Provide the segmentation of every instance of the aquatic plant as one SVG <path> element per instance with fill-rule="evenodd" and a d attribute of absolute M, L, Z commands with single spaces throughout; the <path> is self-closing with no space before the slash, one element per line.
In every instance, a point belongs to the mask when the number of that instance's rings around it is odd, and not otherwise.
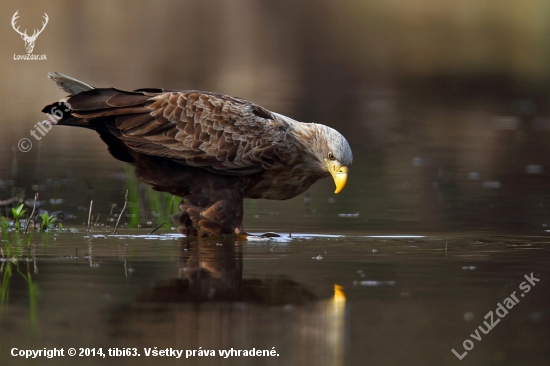
<path fill-rule="evenodd" d="M 37 287 L 33 280 L 30 268 L 31 261 L 27 260 L 26 267 L 26 274 L 20 270 L 19 263 L 15 264 L 18 273 L 24 280 L 26 282 L 29 296 L 29 309 L 30 321 L 31 325 L 34 325 L 36 321 L 37 311 Z M 9 297 L 9 292 L 6 296 L 6 303 Z"/>
<path fill-rule="evenodd" d="M 147 193 L 151 211 L 152 211 L 154 216 L 155 216 L 156 224 L 159 225 L 163 223 L 171 223 L 171 216 L 177 212 L 178 203 L 178 199 L 177 197 L 164 192 L 156 191 L 152 189 L 148 189 Z"/>
<path fill-rule="evenodd" d="M 128 166 L 125 168 L 127 176 L 126 187 L 128 191 L 128 203 L 129 219 L 128 226 L 132 228 L 140 227 L 140 223 L 145 222 L 152 215 L 152 221 L 153 225 L 159 225 L 163 223 L 171 223 L 171 216 L 177 212 L 178 204 L 181 199 L 168 193 L 158 191 L 154 190 L 150 187 L 143 186 L 138 180 L 135 175 L 133 167 Z"/>
<path fill-rule="evenodd" d="M 129 218 L 128 227 L 133 228 L 137 228 L 140 221 L 141 202 L 139 192 L 139 182 L 136 177 L 134 172 L 134 168 L 130 166 L 125 166 L 125 169 L 127 177 L 126 183 L 127 195 L 125 199 L 127 199 L 127 203 L 129 214 Z M 117 224 L 120 220 L 120 216 L 117 222 Z M 124 213 L 122 211 L 121 215 Z"/>
<path fill-rule="evenodd" d="M 53 215 L 51 217 L 47 212 L 39 216 L 42 218 L 41 227 L 42 231 L 45 232 L 49 230 L 52 226 L 52 225 L 57 219 L 58 218 Z"/>
<path fill-rule="evenodd" d="M 12 270 L 11 263 L 7 261 L 7 266 L 4 264 L 2 279 L 2 287 L 0 293 L 0 304 L 4 305 L 8 303 L 9 298 L 10 278 L 11 280 Z"/>
<path fill-rule="evenodd" d="M 3 215 L 0 219 L 0 228 L 2 247 L 2 257 L 4 258 L 6 254 L 10 255 L 11 248 L 9 244 L 9 225 L 8 221 Z"/>
<path fill-rule="evenodd" d="M 37 274 L 36 259 L 31 252 L 32 234 L 26 237 L 17 235 L 12 243 L 7 236 L 8 224 L 3 216 L 0 221 L 0 227 L 2 231 L 3 246 L 2 255 L 2 264 L 1 268 L 2 276 L 0 290 L 0 308 L 7 306 L 9 301 L 10 287 L 11 278 L 17 272 L 24 280 L 27 284 L 29 299 L 30 321 L 32 326 L 35 323 L 37 311 L 37 295 L 38 297 L 37 287 L 32 278 L 31 263 L 33 264 L 34 270 Z M 23 272 L 20 267 L 25 261 L 26 265 L 26 273 Z"/>
<path fill-rule="evenodd" d="M 24 208 L 24 204 L 20 204 L 17 208 L 12 208 L 12 212 L 15 222 L 15 231 L 19 233 L 21 228 L 21 220 L 22 216 L 26 213 L 26 210 L 22 209 Z"/>
<path fill-rule="evenodd" d="M 0 219 L 0 231 L 2 235 L 2 239 L 4 240 L 8 240 L 7 239 L 9 228 L 9 224 L 6 218 L 2 216 Z"/>

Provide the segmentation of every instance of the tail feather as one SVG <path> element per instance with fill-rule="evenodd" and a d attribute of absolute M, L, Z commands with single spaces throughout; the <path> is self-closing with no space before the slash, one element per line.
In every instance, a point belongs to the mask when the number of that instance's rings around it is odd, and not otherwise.
<path fill-rule="evenodd" d="M 72 112 L 68 105 L 62 101 L 56 102 L 46 106 L 41 111 L 49 116 L 48 120 L 44 121 L 45 122 L 57 125 L 63 125 L 78 126 L 82 127 L 91 128 L 88 122 L 82 119 L 72 116 Z"/>
<path fill-rule="evenodd" d="M 95 88 L 83 82 L 58 72 L 48 72 L 48 77 L 56 83 L 59 88 L 67 92 L 71 95 L 75 95 L 81 92 L 90 90 Z"/>
<path fill-rule="evenodd" d="M 144 106 L 150 97 L 141 92 L 128 92 L 110 88 L 95 88 L 83 82 L 63 74 L 55 72 L 56 73 L 48 73 L 48 77 L 56 83 L 59 88 L 70 94 L 67 98 L 44 107 L 42 111 L 50 116 L 47 123 L 80 127 L 91 129 L 96 131 L 107 145 L 111 154 L 117 159 L 131 164 L 134 160 L 132 152 L 116 134 L 120 132 L 114 128 L 111 132 L 110 126 L 116 125 L 116 118 L 125 115 L 145 114 L 149 116 L 150 110 Z"/>

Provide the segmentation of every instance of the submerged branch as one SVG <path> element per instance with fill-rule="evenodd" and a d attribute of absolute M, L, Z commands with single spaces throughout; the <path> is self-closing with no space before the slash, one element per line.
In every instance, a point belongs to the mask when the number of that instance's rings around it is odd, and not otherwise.
<path fill-rule="evenodd" d="M 35 193 L 33 209 L 31 214 L 27 220 L 27 222 L 25 228 L 24 233 L 27 233 L 28 229 L 30 223 L 33 218 L 35 212 L 37 199 L 38 199 L 38 193 L 39 192 Z"/>

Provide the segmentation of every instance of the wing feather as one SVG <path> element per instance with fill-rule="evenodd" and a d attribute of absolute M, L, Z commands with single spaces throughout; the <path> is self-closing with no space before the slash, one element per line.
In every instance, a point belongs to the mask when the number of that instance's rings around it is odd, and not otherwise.
<path fill-rule="evenodd" d="M 141 91 L 129 92 L 111 89 L 93 89 L 73 96 L 69 100 L 74 116 L 88 120 L 113 116 L 114 119 L 105 119 L 109 131 L 131 149 L 137 152 L 168 158 L 187 165 L 204 168 L 219 173 L 236 175 L 257 173 L 292 159 L 296 149 L 289 135 L 289 123 L 276 117 L 266 109 L 241 99 L 213 93 L 194 91 L 179 91 L 163 92 L 153 89 L 145 89 Z"/>

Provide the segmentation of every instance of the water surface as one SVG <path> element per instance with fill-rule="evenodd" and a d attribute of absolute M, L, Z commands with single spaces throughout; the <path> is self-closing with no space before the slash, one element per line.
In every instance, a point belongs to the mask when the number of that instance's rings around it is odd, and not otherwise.
<path fill-rule="evenodd" d="M 148 235 L 141 233 L 113 236 L 98 231 L 89 236 L 83 231 L 72 233 L 35 234 L 28 243 L 23 243 L 18 262 L 3 262 L 3 293 L 10 296 L 3 303 L 0 321 L 2 365 L 45 364 L 45 359 L 30 360 L 8 356 L 11 349 L 64 348 L 137 348 L 140 357 L 101 358 L 97 357 L 61 357 L 47 361 L 56 365 L 85 364 L 151 364 L 159 360 L 144 355 L 144 348 L 191 350 L 225 350 L 276 349 L 279 357 L 192 357 L 187 362 L 163 357 L 162 363 L 211 365 L 228 364 L 342 365 L 379 364 L 451 364 L 459 362 L 451 349 L 464 353 L 463 341 L 470 339 L 475 346 L 463 359 L 471 365 L 543 365 L 548 358 L 549 296 L 545 282 L 550 278 L 548 239 L 542 236 L 514 236 L 483 235 L 371 236 L 294 234 L 277 238 L 223 239 L 188 239 L 173 235 Z M 521 301 L 479 342 L 469 337 L 484 321 L 483 317 L 514 291 Z M 519 286 L 531 272 L 540 281 L 522 298 Z M 336 284 L 342 286 L 344 297 L 334 290 Z"/>

